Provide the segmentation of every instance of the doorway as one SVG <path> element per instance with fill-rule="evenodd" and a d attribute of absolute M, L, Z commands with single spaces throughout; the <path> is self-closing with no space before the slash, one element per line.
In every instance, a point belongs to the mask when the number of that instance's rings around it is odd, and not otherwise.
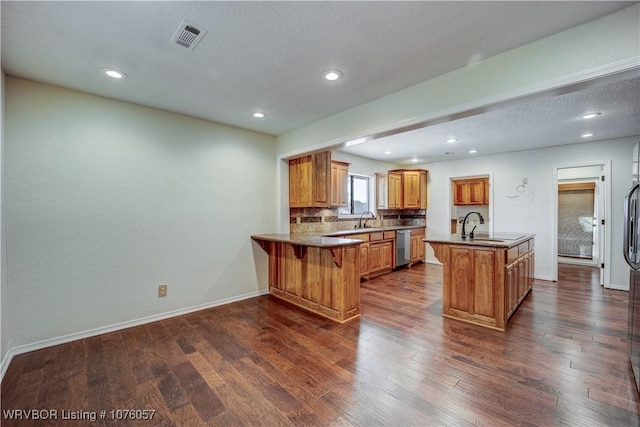
<path fill-rule="evenodd" d="M 608 245 L 607 238 L 608 234 L 608 225 L 606 219 L 610 209 L 608 201 L 608 187 L 610 182 L 607 178 L 610 168 L 608 162 L 600 163 L 562 166 L 554 169 L 554 239 L 555 279 L 557 279 L 558 263 L 565 265 L 580 265 L 593 267 L 598 270 L 599 284 L 609 288 L 610 274 L 607 263 Z"/>

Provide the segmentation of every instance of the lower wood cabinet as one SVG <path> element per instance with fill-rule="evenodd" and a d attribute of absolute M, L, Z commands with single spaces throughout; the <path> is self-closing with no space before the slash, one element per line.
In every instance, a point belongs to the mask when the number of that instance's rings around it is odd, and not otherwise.
<path fill-rule="evenodd" d="M 507 318 L 510 318 L 532 287 L 532 282 L 535 260 L 535 253 L 532 251 L 526 253 L 521 257 L 509 264 L 505 268 L 505 301 L 507 314 Z"/>
<path fill-rule="evenodd" d="M 391 271 L 393 268 L 393 242 L 389 241 L 384 241 L 386 242 L 370 243 L 369 250 L 369 276 L 380 274 Z"/>
<path fill-rule="evenodd" d="M 411 229 L 410 248 L 410 265 L 414 263 L 422 261 L 423 263 L 425 260 L 425 244 L 423 240 L 425 236 L 425 231 L 424 227 L 419 229 Z"/>
<path fill-rule="evenodd" d="M 369 273 L 369 243 L 362 243 L 360 246 L 360 277 L 366 277 Z"/>
<path fill-rule="evenodd" d="M 395 245 L 395 231 L 387 231 L 383 232 L 363 233 L 344 236 L 345 238 L 362 240 L 363 242 L 360 246 L 360 267 L 359 269 L 361 278 L 369 278 L 386 273 L 391 272 L 395 265 L 394 255 Z"/>

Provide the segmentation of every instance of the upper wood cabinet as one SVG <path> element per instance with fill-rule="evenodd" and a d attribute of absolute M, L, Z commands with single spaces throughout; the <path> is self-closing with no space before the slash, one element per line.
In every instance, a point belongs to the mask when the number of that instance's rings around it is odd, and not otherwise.
<path fill-rule="evenodd" d="M 313 205 L 312 189 L 313 183 L 312 154 L 298 158 L 289 160 L 289 203 L 290 207 L 305 207 Z"/>
<path fill-rule="evenodd" d="M 389 172 L 387 176 L 388 176 L 388 203 L 387 205 L 389 209 L 398 209 L 402 208 L 402 202 L 403 196 L 402 191 L 402 177 L 401 173 L 395 172 Z"/>
<path fill-rule="evenodd" d="M 423 170 L 407 170 L 402 171 L 403 199 L 403 203 L 402 207 L 406 209 L 426 209 L 427 207 L 426 189 L 427 177 L 427 172 Z"/>
<path fill-rule="evenodd" d="M 484 205 L 489 205 L 489 179 L 487 178 L 482 181 L 484 181 L 483 185 L 484 189 L 483 202 Z"/>
<path fill-rule="evenodd" d="M 389 186 L 388 179 L 388 175 L 385 173 L 376 173 L 376 209 L 389 209 L 389 195 L 388 190 Z"/>
<path fill-rule="evenodd" d="M 477 178 L 473 179 L 456 180 L 452 182 L 452 189 L 454 197 L 454 205 L 486 205 L 489 203 L 488 198 L 488 178 Z"/>
<path fill-rule="evenodd" d="M 376 205 L 377 209 L 427 209 L 427 170 L 392 170 L 387 173 L 376 173 Z"/>
<path fill-rule="evenodd" d="M 340 162 L 331 162 L 331 151 L 327 151 L 307 155 L 289 160 L 289 207 L 294 208 L 342 206 L 346 206 L 346 190 L 348 170 L 348 164 Z"/>
<path fill-rule="evenodd" d="M 388 194 L 389 198 L 388 209 L 427 209 L 427 170 L 393 170 L 388 172 Z"/>
<path fill-rule="evenodd" d="M 348 168 L 349 164 L 344 162 L 332 161 L 331 164 L 331 201 L 330 206 L 339 207 L 347 206 L 347 196 L 348 174 Z"/>

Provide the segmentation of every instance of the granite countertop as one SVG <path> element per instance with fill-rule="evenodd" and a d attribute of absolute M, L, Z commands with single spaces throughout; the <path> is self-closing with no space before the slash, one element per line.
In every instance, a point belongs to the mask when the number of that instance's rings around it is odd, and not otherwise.
<path fill-rule="evenodd" d="M 443 234 L 427 231 L 426 237 L 422 240 L 429 243 L 444 243 L 460 245 L 477 246 L 489 247 L 510 248 L 518 245 L 532 238 L 536 234 L 528 233 L 516 233 L 496 232 L 491 234 L 487 233 L 476 233 L 474 239 L 467 238 L 463 240 L 459 235 L 453 234 Z"/>
<path fill-rule="evenodd" d="M 252 235 L 251 238 L 255 240 L 277 242 L 294 244 L 304 246 L 325 248 L 360 245 L 363 241 L 356 239 L 350 239 L 334 237 L 327 237 L 314 234 L 260 234 L 258 235 Z"/>
<path fill-rule="evenodd" d="M 412 229 L 427 228 L 423 225 L 410 225 L 408 226 L 389 226 L 385 227 L 365 228 L 349 229 L 337 231 L 326 233 L 321 234 L 322 236 L 329 237 L 360 234 L 367 233 L 371 233 L 389 231 L 393 231 L 407 229 Z"/>

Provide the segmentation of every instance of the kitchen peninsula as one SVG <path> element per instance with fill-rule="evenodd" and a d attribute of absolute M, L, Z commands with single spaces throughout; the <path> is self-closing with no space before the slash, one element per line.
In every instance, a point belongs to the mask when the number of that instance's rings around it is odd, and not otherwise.
<path fill-rule="evenodd" d="M 507 322 L 527 295 L 532 289 L 534 273 L 534 234 L 516 233 L 495 233 L 491 235 L 477 235 L 473 238 L 462 239 L 459 235 L 439 235 L 429 232 L 423 240 L 433 247 L 435 256 L 443 265 L 443 316 L 501 331 L 505 330 Z"/>
<path fill-rule="evenodd" d="M 269 290 L 271 295 L 322 316 L 341 323 L 360 316 L 360 248 L 361 240 L 345 238 L 298 234 L 266 234 L 250 236 L 268 253 L 269 275 Z"/>
<path fill-rule="evenodd" d="M 360 315 L 360 280 L 392 272 L 398 266 L 424 262 L 425 254 L 423 239 L 425 232 L 425 226 L 406 225 L 371 228 L 362 228 L 333 231 L 323 235 L 299 233 L 281 234 L 264 234 L 251 236 L 268 255 L 269 282 L 269 291 L 271 295 L 332 320 L 343 323 Z M 396 237 L 401 234 L 405 237 L 401 245 L 396 246 Z M 401 258 L 400 251 L 407 260 L 404 264 L 397 260 Z"/>

